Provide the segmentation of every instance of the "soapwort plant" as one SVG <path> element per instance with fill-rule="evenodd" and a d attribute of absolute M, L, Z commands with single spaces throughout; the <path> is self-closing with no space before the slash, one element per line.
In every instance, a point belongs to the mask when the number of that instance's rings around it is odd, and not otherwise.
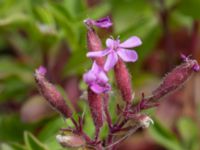
<path fill-rule="evenodd" d="M 85 55 L 93 61 L 92 66 L 90 70 L 83 75 L 83 79 L 87 86 L 87 100 L 95 127 L 95 135 L 93 139 L 86 134 L 83 129 L 84 121 L 84 117 L 79 116 L 78 121 L 74 119 L 72 110 L 66 104 L 64 99 L 58 90 L 45 77 L 46 72 L 47 70 L 42 66 L 35 70 L 35 78 L 40 92 L 53 108 L 66 118 L 70 118 L 75 128 L 69 127 L 63 128 L 61 134 L 56 136 L 57 140 L 63 147 L 97 149 L 97 150 L 106 149 L 115 149 L 118 144 L 129 136 L 130 136 L 140 128 L 147 128 L 151 124 L 153 124 L 153 120 L 142 111 L 150 108 L 159 106 L 160 100 L 162 98 L 166 95 L 174 91 L 183 85 L 193 73 L 198 72 L 200 68 L 196 60 L 190 58 L 183 55 L 181 55 L 183 62 L 164 77 L 161 84 L 154 90 L 153 90 L 151 95 L 147 96 L 143 93 L 139 102 L 137 103 L 134 102 L 134 93 L 131 84 L 131 77 L 125 63 L 132 63 L 138 60 L 138 55 L 136 51 L 131 48 L 133 48 L 141 45 L 142 43 L 141 39 L 136 36 L 132 36 L 124 41 L 120 41 L 120 39 L 108 38 L 106 41 L 106 48 L 103 48 L 102 43 L 94 28 L 95 26 L 101 28 L 108 28 L 113 25 L 110 19 L 111 18 L 108 17 L 97 20 L 87 19 L 84 22 L 87 28 L 87 39 L 88 53 Z M 110 115 L 108 103 L 109 103 L 110 92 L 112 91 L 112 87 L 109 82 L 108 72 L 113 69 L 114 71 L 115 81 L 121 95 L 124 105 L 122 106 L 116 104 L 118 116 L 117 122 L 113 122 Z M 108 136 L 104 139 L 100 139 L 99 134 L 104 123 L 107 123 L 109 130 Z M 121 137 L 116 133 L 123 133 Z"/>

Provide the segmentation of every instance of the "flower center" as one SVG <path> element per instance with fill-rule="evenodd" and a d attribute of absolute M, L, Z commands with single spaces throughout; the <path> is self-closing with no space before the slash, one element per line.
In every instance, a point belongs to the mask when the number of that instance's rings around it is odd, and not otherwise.
<path fill-rule="evenodd" d="M 119 39 L 115 40 L 114 40 L 112 44 L 111 49 L 115 51 L 116 50 L 118 49 L 120 43 Z"/>

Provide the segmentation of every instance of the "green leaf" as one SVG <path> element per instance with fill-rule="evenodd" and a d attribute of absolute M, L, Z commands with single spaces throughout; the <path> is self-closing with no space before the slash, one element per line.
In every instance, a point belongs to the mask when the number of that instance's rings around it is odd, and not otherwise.
<path fill-rule="evenodd" d="M 1 128 L 0 135 L 0 140 L 12 142 L 22 142 L 23 140 L 23 131 L 26 130 L 32 130 L 33 126 L 25 124 L 26 123 L 22 123 L 18 115 L 7 115 L 9 114 L 3 115 L 1 113 L 0 120 L 0 130 Z"/>
<path fill-rule="evenodd" d="M 108 15 L 111 10 L 111 5 L 108 3 L 102 3 L 100 4 L 95 7 L 91 8 L 87 10 L 86 15 L 89 15 L 87 17 L 94 19 L 98 19 L 106 15 Z"/>
<path fill-rule="evenodd" d="M 196 147 L 199 147 L 200 148 L 199 142 L 198 127 L 196 123 L 195 125 L 195 122 L 190 118 L 181 118 L 178 122 L 178 129 L 180 133 L 182 140 L 183 138 L 183 143 L 187 150 L 188 149 L 193 150 L 193 149 L 195 150 Z"/>
<path fill-rule="evenodd" d="M 199 11 L 200 9 L 200 1 L 198 0 L 181 0 L 178 6 L 177 11 L 181 12 L 181 13 L 190 17 L 194 19 L 200 19 Z"/>
<path fill-rule="evenodd" d="M 43 144 L 35 137 L 29 132 L 25 132 L 24 135 L 24 139 L 26 147 L 27 145 L 28 150 L 48 150 L 48 148 Z"/>
<path fill-rule="evenodd" d="M 83 129 L 85 133 L 87 133 L 88 136 L 93 137 L 95 132 L 95 128 L 92 117 L 90 113 L 90 109 L 87 103 L 85 102 L 87 101 L 80 100 L 78 104 L 78 105 L 82 110 L 83 114 L 80 115 L 84 115 L 84 124 Z"/>
<path fill-rule="evenodd" d="M 16 61 L 13 59 L 6 57 L 1 57 L 0 60 L 0 79 L 4 77 L 10 76 L 11 75 L 15 75 L 19 77 L 20 77 L 21 80 L 27 83 L 33 83 L 34 81 L 33 77 L 33 73 L 32 70 L 25 65 Z"/>
<path fill-rule="evenodd" d="M 64 125 L 64 118 L 59 117 L 55 117 L 57 118 L 52 119 L 47 122 L 46 123 L 46 124 L 39 134 L 38 137 L 42 142 L 47 142 L 50 137 L 54 137 L 55 138 L 57 132 L 58 134 L 59 129 Z"/>
<path fill-rule="evenodd" d="M 15 150 L 7 144 L 5 143 L 0 143 L 0 150 Z"/>
<path fill-rule="evenodd" d="M 18 143 L 10 143 L 9 145 L 15 150 L 27 150 L 27 148 L 25 146 L 21 145 Z"/>
<path fill-rule="evenodd" d="M 157 121 L 156 120 L 154 125 L 150 127 L 149 132 L 152 137 L 159 143 L 168 149 L 173 150 L 183 150 L 182 146 L 181 145 L 174 134 L 168 129 L 162 125 L 162 124 Z"/>

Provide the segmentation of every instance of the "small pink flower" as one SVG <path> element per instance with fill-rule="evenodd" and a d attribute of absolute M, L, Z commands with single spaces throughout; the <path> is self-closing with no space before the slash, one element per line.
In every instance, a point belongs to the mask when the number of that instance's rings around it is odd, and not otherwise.
<path fill-rule="evenodd" d="M 119 58 L 117 57 L 120 57 L 123 61 L 128 62 L 135 62 L 138 58 L 138 56 L 135 50 L 129 50 L 129 48 L 137 47 L 138 46 L 142 44 L 141 39 L 135 36 L 132 36 L 127 40 L 121 43 L 119 39 L 115 40 L 109 38 L 106 40 L 106 44 L 107 48 L 105 50 L 101 51 L 93 52 L 89 52 L 87 53 L 87 57 L 102 57 L 108 55 L 105 63 L 104 68 L 105 71 L 109 71 L 110 69 L 114 67 L 117 62 Z"/>
<path fill-rule="evenodd" d="M 36 68 L 36 73 L 41 75 L 44 76 L 45 76 L 45 75 L 47 71 L 45 67 L 41 66 L 37 69 Z"/>
<path fill-rule="evenodd" d="M 92 68 L 88 72 L 83 75 L 83 80 L 88 84 L 92 91 L 98 94 L 108 92 L 111 88 L 111 87 L 108 83 L 108 78 L 102 68 L 97 65 L 96 62 L 94 62 Z"/>
<path fill-rule="evenodd" d="M 84 22 L 88 27 L 95 26 L 102 28 L 108 28 L 113 25 L 112 24 L 112 23 L 109 17 L 107 15 L 107 17 L 96 20 L 91 19 L 89 18 L 84 20 Z"/>

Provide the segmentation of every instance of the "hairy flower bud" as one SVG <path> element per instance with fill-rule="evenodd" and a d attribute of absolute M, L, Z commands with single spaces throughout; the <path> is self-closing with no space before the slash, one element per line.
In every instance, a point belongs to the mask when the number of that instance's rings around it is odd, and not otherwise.
<path fill-rule="evenodd" d="M 157 89 L 152 92 L 153 94 L 153 96 L 148 99 L 156 101 L 158 100 L 167 94 L 175 90 L 184 84 L 193 73 L 199 71 L 199 66 L 197 61 L 192 59 L 187 58 L 187 60 L 185 60 L 185 62 L 178 66 L 169 73 L 167 74 L 163 80 L 163 81 Z"/>
<path fill-rule="evenodd" d="M 115 78 L 116 78 L 117 86 L 118 86 L 122 96 L 123 100 L 129 103 L 131 103 L 132 99 L 133 99 L 132 97 L 132 93 L 131 78 L 124 62 L 120 59 L 119 59 L 114 68 Z"/>
<path fill-rule="evenodd" d="M 98 128 L 102 127 L 103 123 L 103 103 L 100 95 L 95 93 L 96 92 L 93 92 L 89 87 L 88 90 L 88 100 L 92 116 L 94 123 L 96 127 L 97 128 Z"/>
<path fill-rule="evenodd" d="M 43 67 L 38 68 L 40 69 L 36 69 L 35 74 L 35 79 L 37 83 L 38 87 L 39 90 L 44 97 L 50 104 L 53 108 L 54 108 L 66 118 L 71 117 L 72 113 L 68 106 L 66 104 L 64 99 L 61 95 L 57 90 L 54 85 L 48 82 L 45 77 L 46 71 L 47 70 Z"/>
<path fill-rule="evenodd" d="M 91 29 L 88 29 L 87 36 L 87 42 L 88 50 L 92 52 L 96 51 L 100 51 L 103 50 L 101 41 L 99 37 L 93 28 L 89 28 Z M 103 57 L 97 57 L 99 58 L 94 58 L 94 59 L 98 65 L 103 67 L 104 63 L 104 61 Z"/>

